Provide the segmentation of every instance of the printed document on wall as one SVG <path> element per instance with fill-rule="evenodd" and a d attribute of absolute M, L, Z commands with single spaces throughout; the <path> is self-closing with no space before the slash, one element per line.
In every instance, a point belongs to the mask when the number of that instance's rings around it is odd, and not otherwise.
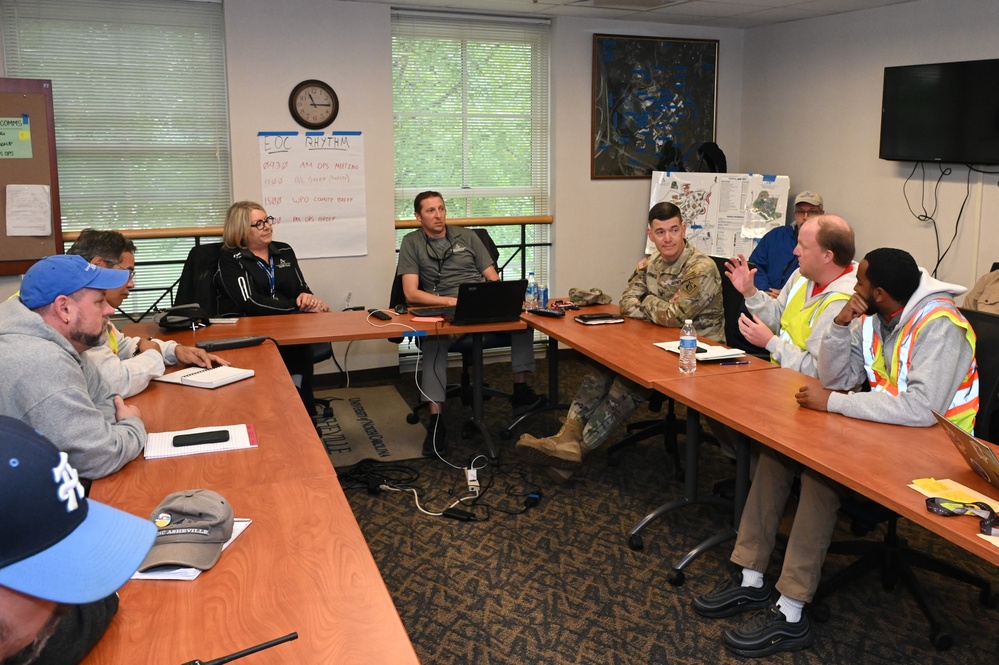
<path fill-rule="evenodd" d="M 6 185 L 6 236 L 27 236 L 46 237 L 52 234 L 52 217 L 51 188 L 47 185 L 10 184 Z"/>
<path fill-rule="evenodd" d="M 742 253 L 748 256 L 759 240 L 769 231 L 788 222 L 787 215 L 789 180 L 788 176 L 774 176 L 755 174 L 739 174 L 664 172 L 652 173 L 650 207 L 665 201 L 677 205 L 687 225 L 686 240 L 706 254 L 727 257 Z M 646 253 L 651 254 L 656 248 L 647 241 Z"/>
<path fill-rule="evenodd" d="M 312 258 L 367 255 L 366 226 L 364 149 L 362 132 L 258 132 L 263 198 L 261 202 L 268 214 L 275 218 L 274 239 L 291 245 L 299 258 Z"/>

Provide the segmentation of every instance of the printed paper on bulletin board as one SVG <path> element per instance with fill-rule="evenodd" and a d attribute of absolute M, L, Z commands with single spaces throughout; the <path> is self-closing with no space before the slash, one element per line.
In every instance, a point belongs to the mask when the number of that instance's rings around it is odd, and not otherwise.
<path fill-rule="evenodd" d="M 292 245 L 298 258 L 314 258 L 367 255 L 364 158 L 363 139 L 361 132 L 310 132 L 259 132 L 259 140 L 263 199 L 262 203 L 268 214 L 275 218 L 274 239 Z"/>

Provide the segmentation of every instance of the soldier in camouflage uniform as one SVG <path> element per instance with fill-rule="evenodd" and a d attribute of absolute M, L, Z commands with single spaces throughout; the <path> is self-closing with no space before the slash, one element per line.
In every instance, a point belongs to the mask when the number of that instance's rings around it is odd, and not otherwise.
<path fill-rule="evenodd" d="M 713 260 L 686 242 L 684 225 L 680 211 L 675 205 L 663 202 L 653 207 L 649 214 L 648 234 L 658 251 L 653 257 L 640 262 L 620 300 L 621 315 L 646 320 L 667 327 L 681 328 L 685 319 L 692 319 L 699 335 L 721 343 L 725 342 L 721 284 L 719 272 Z M 559 480 L 567 479 L 570 472 L 580 467 L 584 455 L 599 447 L 621 423 L 625 422 L 652 392 L 602 367 L 594 367 L 584 380 L 571 404 L 563 429 L 555 436 L 539 439 L 525 433 L 516 446 L 528 459 L 551 468 Z"/>

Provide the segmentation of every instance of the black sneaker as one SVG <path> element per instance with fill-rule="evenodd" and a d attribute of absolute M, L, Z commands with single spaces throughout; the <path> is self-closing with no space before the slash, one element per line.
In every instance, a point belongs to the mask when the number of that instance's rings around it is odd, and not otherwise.
<path fill-rule="evenodd" d="M 741 572 L 736 577 L 730 578 L 708 593 L 695 597 L 691 603 L 694 610 L 703 616 L 711 618 L 719 618 L 726 617 L 752 610 L 764 609 L 770 605 L 773 592 L 773 588 L 768 578 L 764 577 L 763 586 L 759 588 L 741 586 Z"/>
<path fill-rule="evenodd" d="M 513 395 L 509 398 L 515 415 L 522 413 L 545 404 L 547 400 L 546 398 L 537 394 L 530 386 L 525 383 L 515 383 Z"/>
<path fill-rule="evenodd" d="M 432 414 L 427 425 L 427 434 L 424 440 L 422 448 L 422 455 L 425 457 L 435 457 L 446 454 L 447 450 L 446 428 L 443 419 L 440 414 Z M 436 433 L 436 452 L 434 444 L 435 435 Z"/>
<path fill-rule="evenodd" d="M 757 613 L 736 629 L 728 629 L 723 632 L 723 638 L 726 648 L 743 657 L 758 657 L 767 656 L 782 651 L 796 651 L 812 645 L 813 637 L 809 621 L 806 614 L 802 613 L 801 618 L 798 622 L 788 622 L 785 616 L 774 603 L 767 608 Z"/>

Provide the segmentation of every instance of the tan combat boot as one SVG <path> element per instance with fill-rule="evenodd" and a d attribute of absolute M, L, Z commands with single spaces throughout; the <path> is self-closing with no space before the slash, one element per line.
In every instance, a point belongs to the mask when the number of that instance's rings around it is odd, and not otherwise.
<path fill-rule="evenodd" d="M 540 439 L 527 435 L 522 436 L 515 446 L 529 461 L 545 466 L 549 466 L 573 471 L 581 467 L 582 455 L 580 440 L 582 431 L 582 424 L 577 421 L 567 420 L 560 431 L 556 435 Z"/>

